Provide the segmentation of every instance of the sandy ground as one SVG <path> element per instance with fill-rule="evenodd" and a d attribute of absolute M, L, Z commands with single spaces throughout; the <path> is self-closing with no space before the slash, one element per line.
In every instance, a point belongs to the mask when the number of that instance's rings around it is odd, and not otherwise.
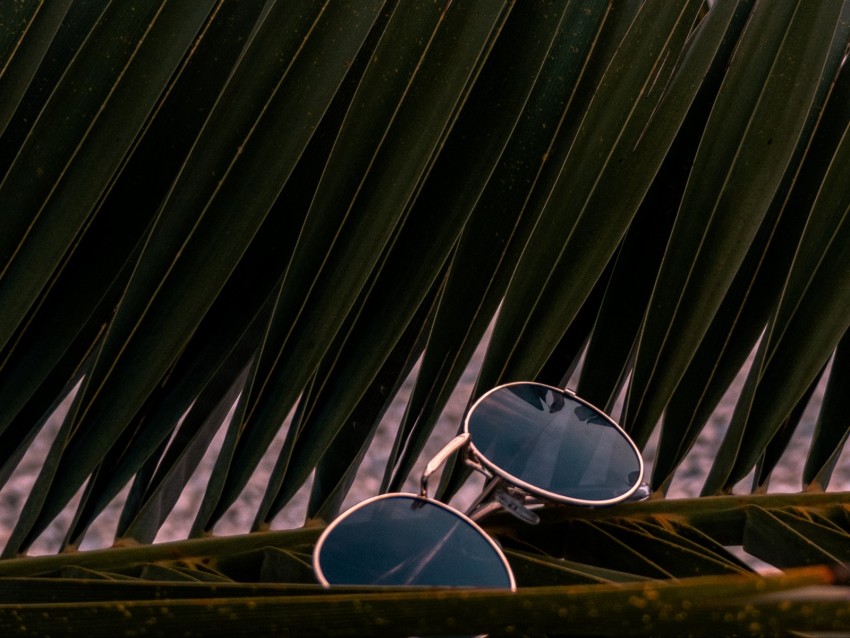
<path fill-rule="evenodd" d="M 737 383 L 721 403 L 708 426 L 681 467 L 669 493 L 670 498 L 693 496 L 699 493 L 704 475 L 734 408 Z M 56 426 L 49 424 L 33 444 L 10 481 L 0 492 L 0 543 L 5 543 L 31 488 Z M 352 504 L 376 493 L 382 476 L 387 452 L 391 447 L 396 427 L 402 415 L 407 395 L 412 384 L 407 382 L 382 423 L 370 452 L 362 465 L 357 483 L 346 503 Z M 182 499 L 161 530 L 157 541 L 185 538 L 199 505 L 221 438 L 212 445 L 190 482 Z M 253 481 L 246 487 L 241 497 L 215 528 L 217 534 L 234 534 L 248 531 L 281 442 L 279 439 L 270 449 L 257 471 Z M 799 430 L 771 482 L 771 491 L 796 491 L 800 489 L 799 479 L 822 393 L 818 390 Z M 425 461 L 453 436 L 465 410 L 475 373 L 472 367 L 447 407 L 417 472 L 416 477 Z M 122 493 L 90 529 L 82 548 L 110 546 L 124 496 Z M 73 510 L 69 506 L 31 549 L 31 553 L 55 552 L 73 515 Z M 307 496 L 306 487 L 274 522 L 274 528 L 298 527 L 303 522 Z M 829 489 L 850 489 L 850 458 L 845 451 Z M 478 493 L 480 482 L 473 479 L 455 500 L 455 505 L 462 508 Z M 651 442 L 643 454 L 650 470 L 655 445 Z M 417 491 L 416 478 L 409 481 L 409 490 Z"/>

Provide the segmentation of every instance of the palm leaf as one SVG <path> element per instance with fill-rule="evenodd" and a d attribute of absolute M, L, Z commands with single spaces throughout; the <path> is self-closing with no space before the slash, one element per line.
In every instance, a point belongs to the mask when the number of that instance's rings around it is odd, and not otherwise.
<path fill-rule="evenodd" d="M 273 634 L 374 635 L 506 634 L 563 635 L 752 635 L 848 631 L 841 568 L 850 553 L 848 493 L 825 489 L 837 480 L 847 431 L 844 392 L 848 333 L 847 166 L 848 1 L 535 0 L 531 2 L 228 0 L 100 3 L 58 0 L 4 3 L 0 17 L 0 481 L 11 494 L 45 437 L 50 441 L 24 502 L 12 515 L 0 564 L 0 625 L 5 633 L 136 634 L 142 630 L 202 635 Z M 325 590 L 316 584 L 310 557 L 321 529 L 363 485 L 381 478 L 367 458 L 384 461 L 382 490 L 402 489 L 439 432 L 459 427 L 442 414 L 451 397 L 474 398 L 497 382 L 532 378 L 577 386 L 580 394 L 621 415 L 652 466 L 653 498 L 609 508 L 540 507 L 541 524 L 530 527 L 501 512 L 480 521 L 504 548 L 520 584 L 517 592 L 354 587 Z M 698 498 L 666 496 L 702 437 L 711 435 L 713 412 L 737 376 L 734 410 Z M 184 516 L 197 472 L 216 450 L 188 539 L 154 543 L 172 513 Z M 771 492 L 791 442 L 808 435 L 796 493 Z M 210 536 L 256 492 L 251 533 Z M 443 472 L 443 499 L 457 492 L 470 471 L 458 462 Z M 78 551 L 106 518 L 118 546 Z M 305 495 L 308 521 L 301 529 L 274 529 Z M 25 555 L 52 528 L 59 554 Z M 823 387 L 826 391 L 813 429 L 802 415 Z M 385 427 L 396 441 L 392 450 L 375 449 Z"/>
<path fill-rule="evenodd" d="M 455 631 L 495 631 L 507 625 L 571 635 L 627 633 L 636 635 L 678 633 L 686 626 L 700 635 L 712 632 L 758 634 L 766 630 L 752 626 L 754 620 L 769 618 L 773 628 L 846 629 L 847 620 L 832 596 L 821 598 L 811 586 L 841 582 L 841 572 L 819 567 L 790 569 L 772 576 L 756 575 L 722 547 L 741 544 L 780 564 L 793 563 L 802 546 L 808 559 L 821 557 L 830 551 L 846 552 L 848 528 L 843 495 L 822 494 L 810 499 L 803 495 L 770 495 L 650 501 L 611 509 L 552 508 L 543 512 L 540 527 L 518 529 L 507 515 L 495 517 L 488 527 L 506 544 L 534 544 L 535 552 L 507 551 L 518 572 L 533 578 L 533 587 L 523 587 L 515 594 L 457 590 L 413 591 L 360 588 L 329 591 L 316 588 L 307 569 L 297 576 L 299 562 L 303 566 L 320 529 L 254 533 L 249 535 L 13 559 L 0 562 L 0 582 L 11 587 L 0 610 L 9 623 L 16 613 L 34 620 L 37 613 L 66 614 L 73 626 L 85 626 L 98 611 L 111 619 L 113 631 L 130 631 L 159 605 L 174 610 L 163 630 L 191 623 L 192 631 L 214 634 L 235 629 L 213 611 L 224 606 L 239 617 L 275 601 L 281 608 L 276 614 L 261 615 L 250 631 L 266 631 L 292 613 L 288 631 L 329 631 L 347 635 L 383 635 L 390 630 L 375 625 L 375 609 L 394 617 L 391 634 L 401 627 L 429 633 L 446 631 L 455 609 L 468 610 L 454 619 Z M 679 575 L 678 579 L 647 580 L 645 575 L 609 569 L 599 563 L 609 559 L 590 543 L 580 543 L 574 533 L 583 527 L 628 549 L 643 571 L 680 565 L 718 571 L 726 575 Z M 336 613 L 354 601 L 372 606 L 370 615 Z M 802 605 L 816 604 L 826 615 L 806 618 Z M 110 614 L 122 607 L 133 612 L 116 621 Z M 564 552 L 583 557 L 579 562 L 557 558 Z M 601 615 L 612 618 L 612 624 L 593 625 Z M 334 615 L 320 619 L 316 614 L 333 606 Z M 750 609 L 749 614 L 729 613 L 743 605 Z M 420 616 L 422 606 L 442 611 Z M 698 621 L 711 624 L 695 630 L 690 623 Z M 569 612 L 556 602 L 570 599 Z M 77 586 L 71 592 L 62 589 L 72 581 Z M 57 588 L 43 587 L 56 578 Z"/>
<path fill-rule="evenodd" d="M 790 162 L 819 90 L 828 86 L 840 61 L 843 47 L 833 47 L 831 38 L 824 38 L 818 50 L 807 50 L 811 58 L 796 56 L 788 63 L 786 49 L 799 50 L 799 42 L 832 27 L 843 10 L 841 3 L 821 7 L 826 14 L 811 13 L 790 3 L 782 7 L 786 14 L 766 10 L 764 3 L 755 6 L 719 92 L 694 163 L 691 179 L 682 198 L 681 210 L 702 211 L 705 215 L 678 215 L 656 288 L 682 290 L 681 297 L 650 302 L 651 313 L 647 316 L 641 341 L 645 354 L 638 353 L 628 408 L 630 429 L 643 441 L 661 416 L 662 407 L 676 385 L 733 278 L 768 209 L 768 205 Z M 794 86 L 799 96 L 791 99 L 785 88 L 788 75 L 798 73 L 809 81 Z M 714 237 L 728 237 L 733 231 L 740 240 L 737 244 L 718 246 Z M 748 94 L 739 84 L 738 72 L 749 78 L 760 74 L 761 80 L 747 83 Z M 771 169 L 749 174 L 753 156 L 759 156 L 759 166 L 771 165 Z M 666 357 L 664 343 L 668 341 L 677 349 Z M 793 116 L 787 111 L 789 99 L 800 100 L 794 103 Z M 776 80 L 784 87 L 777 94 L 772 93 Z M 847 42 L 845 33 L 836 35 L 836 40 Z"/>
<path fill-rule="evenodd" d="M 494 31 L 506 10 L 501 5 L 488 3 L 477 11 L 470 6 L 453 7 L 444 14 L 440 7 L 423 5 L 415 17 L 397 8 L 361 80 L 315 196 L 291 260 L 271 324 L 273 340 L 266 340 L 258 365 L 266 381 L 251 393 L 243 440 L 239 442 L 229 477 L 212 517 L 213 522 L 240 493 L 265 448 L 274 437 L 298 392 L 323 356 L 322 346 L 332 340 L 379 260 L 383 248 L 396 237 L 393 231 L 407 213 L 409 199 L 416 193 L 433 160 L 433 152 L 444 138 L 446 128 L 457 116 L 457 109 L 468 93 L 470 81 L 480 66 L 480 56 L 491 44 Z M 429 105 L 415 96 L 430 93 L 438 82 L 448 90 L 440 105 Z M 355 159 L 350 154 L 362 144 L 374 148 L 372 155 Z M 284 455 L 295 442 L 297 433 L 289 430 Z M 341 228 L 348 235 L 345 243 L 336 242 Z M 363 109 L 370 115 L 361 120 L 351 116 Z M 451 77 L 440 74 L 443 68 L 453 68 Z M 455 37 L 465 45 L 454 49 Z M 334 432 L 324 431 L 329 443 Z"/>
<path fill-rule="evenodd" d="M 661 159 L 678 127 L 675 117 L 659 120 L 662 131 L 645 131 L 662 95 L 679 96 L 674 92 L 664 94 L 663 89 L 675 67 L 662 63 L 678 56 L 695 18 L 699 3 L 679 5 L 662 3 L 658 8 L 651 4 L 643 6 L 628 30 L 595 91 L 560 172 L 560 179 L 546 196 L 547 207 L 540 214 L 525 250 L 511 278 L 479 380 L 486 387 L 505 380 L 534 376 L 544 362 L 551 344 L 536 337 L 565 329 L 616 249 L 643 193 L 640 175 L 620 174 L 621 169 L 642 171 L 643 181 L 647 188 L 655 171 L 654 158 Z M 610 208 L 621 215 L 598 227 L 590 219 L 597 205 L 607 207 L 611 190 L 597 190 L 597 184 L 620 179 L 635 180 L 622 205 Z M 644 49 L 640 65 L 625 64 L 637 58 L 631 48 L 639 44 Z M 622 111 L 614 112 L 606 106 L 612 101 L 625 105 Z M 577 207 L 558 205 L 563 202 L 577 202 Z M 652 139 L 652 144 L 640 145 L 639 141 Z M 571 286 L 562 286 L 561 281 L 571 281 Z M 596 143 L 606 150 L 600 155 Z M 633 152 L 639 156 L 625 161 Z M 594 195 L 604 201 L 592 202 Z M 650 155 L 642 158 L 641 151 Z M 540 313 L 530 312 L 539 307 Z"/>
<path fill-rule="evenodd" d="M 13 116 L 45 56 L 48 49 L 69 10 L 71 4 L 70 0 L 59 2 L 48 3 L 44 2 L 19 3 L 9 8 L 12 14 L 5 17 L 0 43 L 0 96 L 0 135 Z M 27 44 L 24 48 L 19 45 L 25 37 Z"/>

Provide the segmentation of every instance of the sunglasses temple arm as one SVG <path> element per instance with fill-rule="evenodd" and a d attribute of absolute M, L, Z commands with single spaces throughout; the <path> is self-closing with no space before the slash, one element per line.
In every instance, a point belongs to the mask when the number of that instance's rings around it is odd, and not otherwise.
<path fill-rule="evenodd" d="M 453 439 L 428 462 L 423 472 L 420 483 L 420 496 L 427 497 L 427 484 L 430 476 L 440 468 L 446 461 L 449 457 L 462 447 L 467 444 L 469 437 L 469 433 L 462 433 Z"/>

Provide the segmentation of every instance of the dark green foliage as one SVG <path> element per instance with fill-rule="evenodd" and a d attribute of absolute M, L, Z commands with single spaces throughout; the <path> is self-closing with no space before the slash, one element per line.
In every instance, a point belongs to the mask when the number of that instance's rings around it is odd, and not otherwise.
<path fill-rule="evenodd" d="M 238 0 L 3 0 L 0 4 L 0 484 L 6 484 L 59 403 L 69 400 L 0 561 L 0 625 L 5 633 L 56 629 L 66 616 L 92 635 L 151 624 L 161 610 L 164 631 L 355 634 L 517 632 L 588 635 L 847 630 L 849 619 L 826 598 L 816 600 L 827 620 L 807 624 L 798 586 L 836 582 L 840 572 L 811 566 L 850 560 L 847 497 L 826 491 L 846 437 L 850 268 L 848 161 L 850 3 L 840 0 L 615 0 Z M 649 501 L 604 511 L 548 507 L 538 528 L 496 515 L 486 523 L 507 549 L 522 588 L 516 596 L 470 592 L 321 592 L 314 585 L 309 556 L 318 530 L 256 531 L 228 542 L 208 537 L 150 546 L 217 434 L 221 443 L 190 536 L 207 536 L 240 495 L 275 440 L 282 445 L 254 518 L 253 530 L 266 530 L 312 477 L 307 519 L 319 526 L 336 516 L 397 390 L 414 370 L 410 397 L 384 466 L 383 489 L 399 489 L 413 472 L 442 412 L 485 335 L 490 337 L 472 398 L 500 382 L 536 379 L 559 385 L 576 378 L 580 394 L 610 410 L 624 397 L 621 423 L 642 447 L 656 440 Z M 698 499 L 677 501 L 664 496 L 731 382 L 742 370 L 747 377 Z M 45 557 L 21 557 L 78 495 L 62 548 L 75 549 L 99 514 L 129 485 L 115 539 L 127 547 Z M 797 495 L 765 495 L 809 401 L 822 385 L 826 390 Z M 735 546 L 786 572 L 772 579 L 754 575 Z M 444 473 L 443 494 L 455 491 L 468 473 L 459 464 Z M 729 625 L 728 612 L 746 603 L 748 612 Z"/>

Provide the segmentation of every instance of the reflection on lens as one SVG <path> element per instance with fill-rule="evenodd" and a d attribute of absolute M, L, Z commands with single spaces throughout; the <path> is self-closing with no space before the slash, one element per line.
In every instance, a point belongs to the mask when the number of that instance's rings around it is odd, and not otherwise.
<path fill-rule="evenodd" d="M 348 511 L 328 528 L 317 545 L 314 563 L 319 578 L 330 584 L 415 585 L 482 587 L 513 589 L 513 578 L 505 560 L 493 542 L 469 520 L 438 502 L 404 494 L 393 494 L 368 501 Z"/>
<path fill-rule="evenodd" d="M 602 413 L 559 389 L 535 383 L 518 383 L 499 387 L 484 396 L 474 405 L 467 418 L 466 426 L 473 447 L 495 471 L 560 497 L 593 503 L 615 501 L 626 496 L 642 479 L 642 462 L 639 454 L 624 432 Z"/>

